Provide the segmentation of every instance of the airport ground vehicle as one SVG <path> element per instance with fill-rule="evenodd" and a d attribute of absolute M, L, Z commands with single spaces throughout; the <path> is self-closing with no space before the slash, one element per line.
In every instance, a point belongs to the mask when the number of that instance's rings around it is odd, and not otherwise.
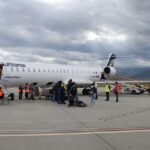
<path fill-rule="evenodd" d="M 149 94 L 150 96 L 150 88 L 149 86 L 146 90 Z"/>
<path fill-rule="evenodd" d="M 141 90 L 137 90 L 139 89 L 132 87 L 134 88 L 128 88 L 124 89 L 125 92 L 129 94 L 141 94 L 140 91 Z"/>
<path fill-rule="evenodd" d="M 134 94 L 143 94 L 145 92 L 144 88 L 135 86 L 136 85 L 125 84 L 121 84 L 121 93 Z"/>

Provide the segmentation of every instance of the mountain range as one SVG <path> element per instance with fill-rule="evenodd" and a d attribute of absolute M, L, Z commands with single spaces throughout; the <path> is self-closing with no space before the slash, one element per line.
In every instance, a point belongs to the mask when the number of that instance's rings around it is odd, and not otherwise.
<path fill-rule="evenodd" d="M 115 69 L 117 70 L 117 75 L 123 77 L 127 77 L 131 79 L 142 80 L 150 80 L 150 67 L 145 67 L 147 68 L 119 68 Z"/>

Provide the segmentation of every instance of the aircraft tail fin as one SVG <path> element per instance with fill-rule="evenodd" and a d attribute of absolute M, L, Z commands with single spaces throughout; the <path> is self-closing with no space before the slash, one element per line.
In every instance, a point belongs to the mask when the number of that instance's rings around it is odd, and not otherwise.
<path fill-rule="evenodd" d="M 118 57 L 114 54 L 110 54 L 107 61 L 106 66 L 108 66 L 113 67 L 114 65 L 114 60 Z"/>

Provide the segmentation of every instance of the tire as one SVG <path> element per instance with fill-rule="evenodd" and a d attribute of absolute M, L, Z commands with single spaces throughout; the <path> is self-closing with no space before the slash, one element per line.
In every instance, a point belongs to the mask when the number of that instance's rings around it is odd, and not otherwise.
<path fill-rule="evenodd" d="M 132 90 L 132 94 L 137 94 L 135 90 Z"/>

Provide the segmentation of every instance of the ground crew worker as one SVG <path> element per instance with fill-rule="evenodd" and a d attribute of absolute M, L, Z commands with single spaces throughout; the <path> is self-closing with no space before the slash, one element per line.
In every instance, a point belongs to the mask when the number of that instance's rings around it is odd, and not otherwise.
<path fill-rule="evenodd" d="M 3 99 L 4 97 L 4 93 L 2 87 L 0 87 L 0 99 Z"/>
<path fill-rule="evenodd" d="M 26 83 L 25 90 L 25 99 L 28 100 L 29 98 L 30 88 L 28 84 L 29 83 Z"/>
<path fill-rule="evenodd" d="M 18 92 L 19 94 L 19 100 L 22 100 L 23 90 L 22 86 L 19 86 Z"/>
<path fill-rule="evenodd" d="M 106 101 L 109 101 L 109 96 L 110 90 L 110 86 L 107 82 L 105 86 L 106 97 Z"/>
<path fill-rule="evenodd" d="M 113 89 L 116 96 L 116 102 L 120 101 L 119 100 L 120 87 L 119 83 L 117 82 L 115 82 L 115 84 L 114 89 Z"/>

